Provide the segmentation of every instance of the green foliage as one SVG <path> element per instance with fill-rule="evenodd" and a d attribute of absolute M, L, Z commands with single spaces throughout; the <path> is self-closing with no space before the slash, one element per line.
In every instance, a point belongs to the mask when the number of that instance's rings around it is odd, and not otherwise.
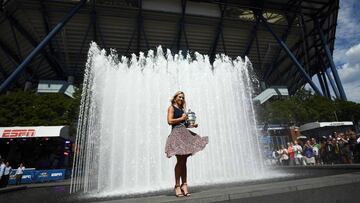
<path fill-rule="evenodd" d="M 337 100 L 334 102 L 337 109 L 338 109 L 337 112 L 336 111 L 339 120 L 345 120 L 345 119 L 349 120 L 353 120 L 357 121 L 360 120 L 360 104 L 355 103 L 353 102 L 349 102 L 338 100 Z"/>
<path fill-rule="evenodd" d="M 305 123 L 318 121 L 322 122 L 337 121 L 335 120 L 344 121 L 356 121 L 360 120 L 360 104 L 355 103 L 353 102 L 338 100 L 333 101 L 325 97 L 314 95 L 309 91 L 305 90 L 300 90 L 294 95 L 286 99 L 274 101 L 264 106 L 260 106 L 258 110 L 258 119 L 260 122 L 273 123 L 287 123 L 300 125 Z"/>
<path fill-rule="evenodd" d="M 68 125 L 74 128 L 74 124 L 77 119 L 80 102 L 80 95 L 78 90 L 75 94 L 75 100 L 63 94 L 35 94 L 34 92 L 24 91 L 17 91 L 4 95 L 0 95 L 0 126 L 41 126 L 64 125 Z"/>

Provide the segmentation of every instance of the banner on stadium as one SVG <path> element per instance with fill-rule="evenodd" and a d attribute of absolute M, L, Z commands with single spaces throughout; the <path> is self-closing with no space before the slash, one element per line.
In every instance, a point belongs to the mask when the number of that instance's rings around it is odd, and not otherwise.
<path fill-rule="evenodd" d="M 0 127 L 0 138 L 25 138 L 44 137 L 61 137 L 65 139 L 69 139 L 69 127 L 67 126 L 31 126 L 27 127 Z"/>
<path fill-rule="evenodd" d="M 41 182 L 45 182 L 63 180 L 65 179 L 65 169 L 59 169 L 43 170 L 25 169 L 23 175 L 21 179 L 21 184 L 32 183 Z M 11 170 L 8 184 L 15 184 L 16 182 L 16 170 Z"/>

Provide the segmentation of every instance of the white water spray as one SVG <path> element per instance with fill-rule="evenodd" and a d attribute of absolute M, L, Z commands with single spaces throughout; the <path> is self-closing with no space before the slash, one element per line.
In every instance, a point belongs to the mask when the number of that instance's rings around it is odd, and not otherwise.
<path fill-rule="evenodd" d="M 239 57 L 234 60 L 224 55 L 218 56 L 212 66 L 208 57 L 195 52 L 193 60 L 188 54 L 185 59 L 180 53 L 173 56 L 169 50 L 164 54 L 160 46 L 155 53 L 150 50 L 146 56 L 142 52 L 138 58 L 134 54 L 130 60 L 125 57 L 118 58 L 117 54 L 113 51 L 108 55 L 92 42 L 88 55 L 84 79 L 72 179 L 71 191 L 98 192 L 99 195 L 117 195 L 143 193 L 172 188 L 174 184 L 174 174 L 175 158 L 167 159 L 164 150 L 166 139 L 171 129 L 167 123 L 167 108 L 170 104 L 170 99 L 177 90 L 185 91 L 187 107 L 196 113 L 199 126 L 195 131 L 202 136 L 209 136 L 209 143 L 204 150 L 189 158 L 188 163 L 188 180 L 190 185 L 203 185 L 260 179 L 265 177 L 256 130 L 256 124 L 252 99 L 252 84 L 248 70 L 252 68 L 250 61 L 245 56 L 245 62 Z"/>

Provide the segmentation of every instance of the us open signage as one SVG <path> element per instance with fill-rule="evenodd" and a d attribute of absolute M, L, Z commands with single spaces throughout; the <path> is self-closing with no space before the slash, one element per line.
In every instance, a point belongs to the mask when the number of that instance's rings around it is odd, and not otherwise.
<path fill-rule="evenodd" d="M 4 138 L 12 138 L 29 137 L 34 137 L 36 132 L 35 129 L 5 129 L 2 134 L 1 137 Z"/>
<path fill-rule="evenodd" d="M 33 138 L 44 137 L 48 138 L 55 137 L 61 137 L 65 139 L 69 139 L 69 127 L 67 126 L 15 126 L 13 127 L 0 127 L 0 138 L 3 139 L 12 139 L 21 138 L 19 139 L 28 138 Z"/>

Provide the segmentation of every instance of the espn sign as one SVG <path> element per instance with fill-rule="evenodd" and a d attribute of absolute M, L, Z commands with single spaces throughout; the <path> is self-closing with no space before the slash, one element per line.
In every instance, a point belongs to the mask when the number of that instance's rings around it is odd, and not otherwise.
<path fill-rule="evenodd" d="M 35 137 L 35 133 L 36 133 L 35 129 L 5 129 L 2 134 L 1 137 L 4 138 L 13 138 L 30 137 Z"/>
<path fill-rule="evenodd" d="M 16 126 L 12 127 L 0 127 L 0 139 L 26 138 L 43 137 L 48 138 L 57 137 L 61 137 L 65 139 L 69 139 L 69 127 L 67 126 Z"/>

